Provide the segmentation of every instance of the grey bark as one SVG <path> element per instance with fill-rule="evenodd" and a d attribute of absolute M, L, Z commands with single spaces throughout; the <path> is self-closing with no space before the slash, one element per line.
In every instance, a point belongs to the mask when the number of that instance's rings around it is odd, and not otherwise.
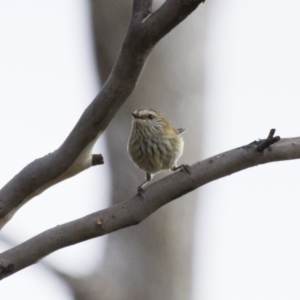
<path fill-rule="evenodd" d="M 130 126 L 130 112 L 137 104 L 133 98 L 129 101 L 130 105 L 119 110 L 133 90 L 151 50 L 158 41 L 192 12 L 202 1 L 167 0 L 161 8 L 144 21 L 144 17 L 148 15 L 151 1 L 136 1 L 128 33 L 116 64 L 111 75 L 96 98 L 86 110 L 68 137 L 60 148 L 52 153 L 29 164 L 0 191 L 0 217 L 4 224 L 13 213 L 31 198 L 57 182 L 81 172 L 93 164 L 91 150 L 96 140 L 103 132 L 116 114 L 115 122 L 111 124 L 108 130 L 108 145 L 111 152 L 111 163 L 114 174 L 113 187 L 113 204 L 136 192 L 136 187 L 143 179 L 143 174 L 133 166 L 126 154 L 126 143 Z M 182 204 L 174 204 L 131 231 L 124 231 L 124 235 L 114 236 L 109 240 L 105 262 L 96 278 L 94 273 L 86 280 L 87 284 L 81 286 L 80 293 L 84 293 L 84 299 L 99 299 L 99 292 L 103 298 L 107 295 L 107 299 L 149 299 L 153 298 L 172 299 L 188 299 L 190 294 L 191 268 L 190 264 L 193 232 L 192 232 L 194 204 L 192 200 Z M 190 57 L 191 64 L 187 64 L 185 58 L 180 65 L 180 52 L 187 53 L 184 49 L 179 50 L 179 31 L 163 44 L 173 47 L 167 55 L 163 56 L 163 47 L 157 49 L 153 61 L 153 67 L 147 71 L 141 81 L 139 90 L 135 92 L 135 98 L 140 100 L 138 106 L 151 106 L 161 111 L 179 127 L 193 125 L 186 137 L 186 145 L 195 131 L 199 133 L 199 114 L 186 117 L 189 113 L 188 106 L 192 112 L 201 107 L 193 102 L 200 94 L 201 74 L 196 82 L 187 81 L 188 76 L 185 72 L 199 60 Z M 0 260 L 0 273 L 3 278 L 36 261 L 41 253 L 45 254 L 49 251 L 55 251 L 61 242 L 65 246 L 78 242 L 84 234 L 83 240 L 91 238 L 95 232 L 91 227 L 89 233 L 75 224 L 77 231 L 73 236 L 64 235 L 54 236 L 48 231 L 52 240 L 51 244 L 40 244 L 40 236 L 28 241 L 31 253 L 33 248 L 31 242 L 34 241 L 34 247 L 42 248 L 27 257 L 22 256 L 17 247 L 8 252 L 3 253 L 3 260 Z M 107 76 L 116 56 L 111 55 L 110 51 L 118 51 L 121 44 L 117 47 L 112 46 L 106 50 L 108 71 L 103 67 L 103 78 Z M 192 147 L 186 148 L 184 162 L 193 161 L 192 153 L 199 155 L 199 144 L 193 143 Z M 186 226 L 175 229 L 172 221 L 179 218 L 184 221 Z M 90 293 L 93 288 L 87 288 L 92 281 L 96 282 L 97 289 Z M 181 32 L 184 43 L 188 44 L 184 37 L 191 27 Z M 124 150 L 116 153 L 116 147 Z M 122 29 L 126 29 L 129 22 L 127 18 L 127 23 Z M 120 128 L 125 130 L 119 135 Z M 74 294 L 78 294 L 74 285 Z M 184 108 L 186 115 L 181 115 Z M 105 1 L 107 5 L 112 1 Z"/>
<path fill-rule="evenodd" d="M 110 124 L 105 134 L 110 156 L 108 158 L 112 173 L 111 203 L 115 204 L 129 197 L 136 192 L 136 188 L 144 179 L 144 173 L 137 169 L 130 160 L 126 152 L 126 147 L 131 125 L 131 111 L 141 107 L 150 107 L 161 111 L 178 127 L 185 127 L 189 129 L 185 136 L 185 149 L 181 162 L 190 163 L 199 159 L 201 151 L 201 119 L 203 76 L 203 58 L 205 19 L 201 9 L 182 26 L 166 37 L 154 50 L 133 93 Z M 99 267 L 100 272 L 85 279 L 85 283 L 81 282 L 86 288 L 76 282 L 75 287 L 76 299 L 96 299 L 100 293 L 102 299 L 155 299 L 191 299 L 193 235 L 196 192 L 185 196 L 183 201 L 178 201 L 160 210 L 137 226 L 109 235 L 103 263 Z M 116 59 L 129 22 L 132 1 L 104 0 L 100 1 L 91 1 L 91 11 L 93 22 L 93 34 L 95 42 L 95 50 L 101 82 L 105 82 Z M 177 220 L 184 225 L 178 227 Z M 197 46 L 193 41 L 197 39 Z"/>
<path fill-rule="evenodd" d="M 276 139 L 272 141 L 276 144 L 270 146 L 262 152 L 258 151 L 256 142 L 242 147 L 225 152 L 200 162 L 196 163 L 190 167 L 190 173 L 184 172 L 177 172 L 158 181 L 149 186 L 143 196 L 137 195 L 128 200 L 98 212 L 92 214 L 82 218 L 48 230 L 21 244 L 11 249 L 0 254 L 0 279 L 4 278 L 11 275 L 36 262 L 45 256 L 59 249 L 96 237 L 113 232 L 126 227 L 138 224 L 158 209 L 168 203 L 210 182 L 248 168 L 262 164 L 278 161 L 296 159 L 300 159 L 300 137 L 280 140 Z M 173 220 L 174 227 L 179 231 L 187 225 L 183 223 L 183 215 L 180 215 L 181 218 Z M 108 284 L 114 286 L 115 283 L 114 278 L 109 278 Z M 93 299 L 99 299 L 99 288 L 97 294 L 92 295 Z M 120 263 L 124 263 L 122 257 L 114 257 Z M 101 274 L 109 271 L 101 266 Z M 86 294 L 88 300 L 91 294 Z M 98 285 L 102 284 L 97 278 Z M 150 267 L 155 269 L 156 265 Z M 127 276 L 124 280 L 128 282 Z M 105 291 L 101 295 L 105 295 Z"/>
<path fill-rule="evenodd" d="M 96 97 L 86 109 L 69 135 L 60 147 L 51 153 L 30 163 L 3 187 L 0 191 L 0 229 L 12 217 L 14 213 L 35 196 L 51 186 L 65 179 L 75 175 L 92 166 L 92 150 L 95 143 L 105 130 L 118 111 L 133 91 L 148 57 L 156 43 L 167 34 L 197 8 L 204 0 L 168 0 L 153 14 L 149 15 L 149 11 L 152 1 L 146 0 L 134 0 L 134 8 L 126 36 L 116 63 L 109 77 Z M 144 3 L 140 7 L 137 3 Z M 148 19 L 144 18 L 148 13 Z"/>

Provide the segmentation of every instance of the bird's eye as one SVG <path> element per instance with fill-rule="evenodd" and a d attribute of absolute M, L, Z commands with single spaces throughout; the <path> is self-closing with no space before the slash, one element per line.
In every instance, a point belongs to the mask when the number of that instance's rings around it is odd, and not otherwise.
<path fill-rule="evenodd" d="M 148 115 L 148 119 L 152 120 L 153 118 L 154 120 L 154 115 L 150 114 Z"/>

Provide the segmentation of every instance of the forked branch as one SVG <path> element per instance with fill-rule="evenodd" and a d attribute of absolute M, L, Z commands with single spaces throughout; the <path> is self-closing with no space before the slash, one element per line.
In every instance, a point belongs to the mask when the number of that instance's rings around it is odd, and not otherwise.
<path fill-rule="evenodd" d="M 135 0 L 133 6 L 133 13 L 127 34 L 117 61 L 109 77 L 100 92 L 84 112 L 71 132 L 62 145 L 55 151 L 30 163 L 3 187 L 0 191 L 0 229 L 22 205 L 51 186 L 92 166 L 94 162 L 92 158 L 92 149 L 95 143 L 132 92 L 148 57 L 155 44 L 193 11 L 205 0 L 168 0 L 155 12 L 151 14 L 152 0 Z"/>

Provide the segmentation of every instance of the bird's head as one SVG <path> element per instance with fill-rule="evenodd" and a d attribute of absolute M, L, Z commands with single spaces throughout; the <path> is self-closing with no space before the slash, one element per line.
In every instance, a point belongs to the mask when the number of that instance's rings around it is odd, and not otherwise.
<path fill-rule="evenodd" d="M 162 115 L 158 112 L 152 109 L 146 108 L 140 108 L 142 109 L 138 109 L 131 113 L 133 117 L 133 122 L 137 125 L 155 127 L 161 127 L 164 119 Z"/>
<path fill-rule="evenodd" d="M 148 133 L 152 132 L 152 133 L 160 131 L 164 133 L 165 134 L 177 132 L 175 133 L 178 134 L 177 130 L 173 127 L 171 123 L 161 114 L 157 111 L 149 108 L 140 108 L 142 109 L 138 109 L 131 113 L 133 117 L 133 127 L 137 129 L 138 130 L 143 130 L 148 132 Z"/>
<path fill-rule="evenodd" d="M 158 118 L 160 115 L 158 112 L 152 109 L 146 108 L 140 108 L 142 109 L 138 109 L 131 113 L 134 119 L 134 121 L 141 122 L 150 122 Z"/>

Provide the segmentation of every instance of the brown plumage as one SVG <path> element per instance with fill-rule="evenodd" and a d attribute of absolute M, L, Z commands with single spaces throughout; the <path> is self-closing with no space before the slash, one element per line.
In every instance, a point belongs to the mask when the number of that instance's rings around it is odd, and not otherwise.
<path fill-rule="evenodd" d="M 179 129 L 174 128 L 168 120 L 157 111 L 147 108 L 141 108 L 132 113 L 133 119 L 132 128 L 128 143 L 128 153 L 133 162 L 142 170 L 146 172 L 146 180 L 139 188 L 139 192 L 144 185 L 152 179 L 153 174 L 157 173 L 163 170 L 177 170 L 177 162 L 183 151 L 184 143 L 181 135 L 185 130 L 181 128 Z"/>

